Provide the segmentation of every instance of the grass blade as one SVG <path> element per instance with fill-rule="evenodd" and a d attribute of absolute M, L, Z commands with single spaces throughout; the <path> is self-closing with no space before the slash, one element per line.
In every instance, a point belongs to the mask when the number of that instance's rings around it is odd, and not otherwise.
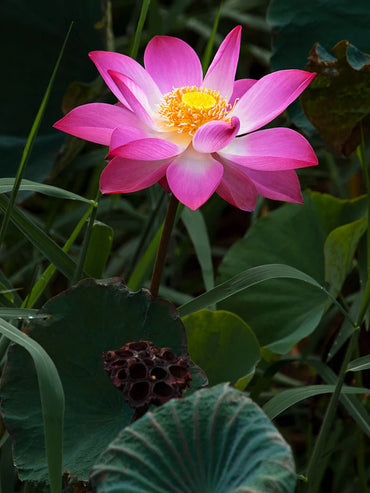
<path fill-rule="evenodd" d="M 31 221 L 27 215 L 16 206 L 12 211 L 11 219 L 14 224 L 43 255 L 64 275 L 69 279 L 72 280 L 76 268 L 76 264 L 41 228 Z M 4 196 L 0 196 L 0 209 L 6 212 L 10 200 Z"/>
<path fill-rule="evenodd" d="M 217 13 L 214 23 L 211 35 L 208 42 L 202 59 L 202 63 L 203 73 L 205 73 L 210 63 L 214 42 L 215 37 L 217 32 L 222 6 L 222 2 L 221 2 L 219 7 Z"/>
<path fill-rule="evenodd" d="M 0 246 L 3 242 L 15 202 L 16 198 L 29 157 L 40 126 L 43 115 L 44 114 L 49 97 L 60 62 L 63 55 L 66 44 L 73 25 L 72 21 L 65 38 L 55 66 L 42 101 L 39 109 L 33 124 L 25 146 L 12 191 L 0 232 Z"/>
<path fill-rule="evenodd" d="M 1 318 L 10 319 L 22 319 L 47 318 L 47 315 L 43 314 L 38 314 L 38 310 L 29 309 L 21 308 L 16 308 L 0 307 L 0 316 Z"/>
<path fill-rule="evenodd" d="M 61 188 L 32 181 L 24 178 L 19 186 L 19 191 L 29 191 L 41 193 L 50 196 L 59 198 L 79 201 L 88 203 L 92 203 L 93 201 L 69 191 Z M 16 182 L 16 178 L 2 178 L 0 181 L 0 193 L 6 193 L 11 192 Z"/>
<path fill-rule="evenodd" d="M 206 224 L 202 214 L 199 210 L 193 211 L 184 207 L 181 218 L 192 241 L 201 268 L 204 284 L 207 291 L 208 291 L 214 288 L 214 274 L 213 270 L 211 249 Z"/>
<path fill-rule="evenodd" d="M 149 272 L 153 268 L 161 237 L 164 225 L 164 221 L 161 225 L 136 267 L 127 284 L 130 289 L 134 291 L 140 288 Z M 177 222 L 182 213 L 183 205 L 180 203 L 178 207 L 174 225 L 176 225 Z"/>
<path fill-rule="evenodd" d="M 347 371 L 360 371 L 365 370 L 370 368 L 370 355 L 365 355 L 367 356 L 360 357 L 350 362 L 348 366 Z"/>
<path fill-rule="evenodd" d="M 51 263 L 42 274 L 38 281 L 34 285 L 31 292 L 24 302 L 22 306 L 29 308 L 32 308 L 45 289 L 52 277 L 56 271 L 56 267 Z M 70 237 L 67 241 L 62 249 L 66 253 L 69 251 L 83 227 L 86 221 L 96 206 L 95 201 L 82 217 L 75 228 Z"/>
<path fill-rule="evenodd" d="M 347 395 L 341 395 L 340 400 L 349 413 L 361 429 L 370 437 L 370 415 L 365 407 L 355 396 Z M 307 363 L 316 371 L 327 384 L 336 385 L 338 377 L 331 368 L 317 358 L 311 357 L 306 358 Z"/>
<path fill-rule="evenodd" d="M 262 407 L 264 411 L 270 419 L 273 419 L 290 407 L 303 400 L 314 396 L 329 393 L 334 393 L 336 385 L 314 385 L 310 386 L 307 386 L 281 391 L 271 399 Z M 341 393 L 346 394 L 366 394 L 370 392 L 370 389 L 355 387 L 342 386 Z"/>
<path fill-rule="evenodd" d="M 254 267 L 242 272 L 225 282 L 217 286 L 213 289 L 201 295 L 178 308 L 181 317 L 210 306 L 254 285 L 270 279 L 283 278 L 290 278 L 302 281 L 312 285 L 326 293 L 336 305 L 341 312 L 349 319 L 349 315 L 330 293 L 312 277 L 297 269 L 288 265 L 280 264 L 268 264 L 260 266 Z M 355 326 L 355 322 L 351 321 L 352 325 Z"/>
<path fill-rule="evenodd" d="M 142 31 L 146 18 L 148 10 L 150 4 L 150 0 L 143 0 L 140 14 L 132 45 L 131 47 L 129 56 L 134 59 L 136 59 L 138 52 L 140 41 Z"/>
<path fill-rule="evenodd" d="M 45 444 L 48 468 L 50 489 L 51 493 L 61 493 L 63 438 L 63 432 L 64 410 L 65 404 L 63 388 L 56 368 L 52 360 L 42 347 L 35 341 L 4 320 L 0 318 L 0 332 L 6 337 L 12 341 L 20 345 L 27 350 L 33 359 L 35 366 L 38 379 L 44 426 Z"/>

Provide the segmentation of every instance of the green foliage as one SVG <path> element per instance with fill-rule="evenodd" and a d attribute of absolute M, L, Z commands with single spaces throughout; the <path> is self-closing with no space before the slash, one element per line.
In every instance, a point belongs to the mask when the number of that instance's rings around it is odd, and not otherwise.
<path fill-rule="evenodd" d="M 332 50 L 333 56 L 326 51 L 323 47 L 317 44 L 312 48 L 309 58 L 308 70 L 317 74 L 313 81 L 301 97 L 301 102 L 306 115 L 310 121 L 318 130 L 323 139 L 331 145 L 336 151 L 349 156 L 359 145 L 361 138 L 361 124 L 365 123 L 370 113 L 370 56 L 360 52 L 356 47 L 344 40 L 336 44 Z"/>
<path fill-rule="evenodd" d="M 188 347 L 192 360 L 206 372 L 210 386 L 225 381 L 233 382 L 245 376 L 253 374 L 260 357 L 259 347 L 255 336 L 249 326 L 237 316 L 232 313 L 224 311 L 217 311 L 201 310 L 183 318 L 188 340 Z"/>
<path fill-rule="evenodd" d="M 45 469 L 44 474 L 50 485 L 51 493 L 61 493 L 62 455 L 64 412 L 65 399 L 61 381 L 54 363 L 43 347 L 13 326 L 0 318 L 0 333 L 17 344 L 16 348 L 27 355 L 31 363 L 32 372 L 35 377 L 34 385 L 35 396 L 39 408 L 38 417 L 42 422 L 41 433 L 37 438 L 43 456 L 46 449 L 46 455 L 43 459 Z M 27 408 L 28 402 L 21 398 L 24 396 L 22 389 L 18 397 Z M 3 411 L 7 407 L 3 397 L 2 403 Z M 24 368 L 22 360 L 20 362 L 21 372 Z M 14 393 L 14 388 L 10 388 L 10 393 Z M 3 374 L 2 385 L 6 379 Z M 25 443 L 26 449 L 30 443 Z M 30 416 L 26 413 L 26 419 Z"/>
<path fill-rule="evenodd" d="M 84 267 L 89 276 L 96 278 L 102 278 L 105 267 L 110 254 L 113 238 L 113 229 L 109 226 L 99 221 L 94 221 L 92 228 L 91 237 L 88 246 Z"/>
<path fill-rule="evenodd" d="M 49 301 L 40 312 L 48 314 L 47 320 L 33 320 L 26 331 L 29 336 L 45 349 L 54 362 L 64 389 L 66 402 L 63 459 L 63 471 L 67 471 L 74 477 L 86 480 L 90 469 L 104 449 L 123 427 L 129 424 L 134 412 L 124 401 L 103 370 L 102 352 L 119 348 L 128 342 L 142 339 L 153 341 L 157 347 L 168 347 L 177 355 L 188 355 L 184 328 L 173 306 L 165 301 L 152 299 L 147 291 L 130 292 L 119 280 L 101 283 L 86 279 L 73 289 L 63 293 Z M 42 482 L 48 481 L 43 440 L 43 424 L 37 380 L 32 360 L 21 347 L 13 346 L 9 352 L 1 387 L 2 410 L 5 422 L 14 440 L 14 456 L 21 479 Z M 197 367 L 193 367 L 194 381 L 191 389 L 195 390 L 204 384 L 205 380 Z"/>
<path fill-rule="evenodd" d="M 272 29 L 274 40 L 273 47 L 272 66 L 273 70 L 292 68 L 305 68 L 308 54 L 314 43 L 318 42 L 328 50 L 341 40 L 346 39 L 357 46 L 360 50 L 370 52 L 370 40 L 368 34 L 368 28 L 370 17 L 367 0 L 359 0 L 355 2 L 344 0 L 340 2 L 333 0 L 314 0 L 298 2 L 291 0 L 272 0 L 268 13 L 268 20 L 272 25 Z"/>
<path fill-rule="evenodd" d="M 335 385 L 315 385 L 311 386 L 307 386 L 283 391 L 279 393 L 266 403 L 263 407 L 264 412 L 272 419 L 273 419 L 281 413 L 295 404 L 307 398 L 326 393 L 333 393 L 335 389 Z M 367 394 L 370 389 L 344 386 L 341 391 L 344 394 Z"/>
<path fill-rule="evenodd" d="M 234 245 L 226 255 L 220 267 L 220 282 L 225 281 L 242 270 L 269 263 L 277 262 L 294 267 L 309 275 L 322 285 L 324 278 L 324 246 L 327 235 L 333 229 L 364 214 L 365 202 L 358 200 L 342 201 L 323 194 L 312 193 L 306 195 L 304 206 L 288 204 L 262 218 L 250 228 L 245 237 Z M 292 346 L 316 328 L 323 314 L 326 302 L 326 295 L 308 284 L 304 284 L 297 280 L 280 279 L 267 281 L 229 298 L 222 303 L 222 307 L 239 315 L 251 326 L 261 345 L 282 354 L 290 350 Z M 334 277 L 335 265 L 327 263 L 327 270 L 326 274 L 329 278 Z M 337 282 L 336 293 L 340 287 Z"/>
<path fill-rule="evenodd" d="M 183 400 L 173 400 L 152 413 L 145 416 L 120 434 L 108 447 L 92 470 L 91 476 L 92 484 L 98 493 L 111 493 L 119 491 L 142 493 L 162 491 L 196 493 L 202 491 L 220 493 L 246 491 L 260 493 L 294 493 L 296 480 L 290 449 L 272 424 L 255 404 L 242 393 L 222 384 L 210 389 L 202 390 Z"/>
<path fill-rule="evenodd" d="M 341 40 L 347 40 L 363 52 L 370 53 L 370 40 L 368 34 L 368 26 L 370 22 L 370 14 L 367 0 L 358 0 L 354 3 L 350 0 L 344 0 L 340 2 L 336 0 L 314 0 L 297 2 L 293 0 L 271 0 L 267 18 L 272 27 L 273 39 L 273 54 L 271 60 L 272 69 L 277 70 L 294 68 L 299 69 L 305 69 L 310 51 L 315 43 L 319 43 L 328 51 Z M 295 123 L 307 130 L 313 131 L 313 127 L 308 122 L 298 104 L 293 104 L 289 112 Z M 339 105 L 335 101 L 334 105 L 325 107 L 327 111 L 337 111 Z M 326 131 L 331 132 L 330 128 L 326 126 Z"/>
<path fill-rule="evenodd" d="M 343 284 L 347 276 L 352 269 L 353 260 L 360 240 L 367 229 L 367 217 L 363 217 L 355 221 L 336 228 L 330 232 L 325 242 L 324 248 L 325 264 L 325 281 L 329 284 L 332 295 L 336 297 L 340 292 Z"/>

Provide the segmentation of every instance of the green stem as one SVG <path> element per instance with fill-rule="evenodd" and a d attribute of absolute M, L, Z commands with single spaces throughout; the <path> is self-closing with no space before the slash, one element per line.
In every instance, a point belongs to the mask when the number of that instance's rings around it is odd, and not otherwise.
<path fill-rule="evenodd" d="M 152 277 L 150 289 L 151 294 L 155 297 L 157 296 L 161 280 L 166 256 L 169 242 L 174 223 L 179 202 L 177 198 L 172 194 L 170 200 L 165 220 L 164 227 L 162 233 L 161 240 L 158 249 L 157 255 L 153 272 Z"/>
<path fill-rule="evenodd" d="M 95 198 L 96 205 L 90 215 L 88 224 L 84 236 L 80 253 L 77 267 L 75 271 L 72 284 L 74 284 L 82 278 L 86 256 L 91 236 L 94 223 L 97 213 L 97 209 L 98 209 L 97 205 L 99 200 L 100 194 L 99 190 L 96 195 L 96 200 Z"/>
<path fill-rule="evenodd" d="M 160 210 L 162 206 L 163 201 L 167 193 L 163 192 L 160 197 L 155 207 L 149 217 L 146 225 L 145 226 L 137 247 L 134 254 L 131 262 L 131 266 L 128 270 L 126 275 L 129 280 L 133 272 L 143 251 L 145 245 L 148 239 L 150 233 L 152 229 L 155 224 L 155 218 L 157 217 Z"/>
<path fill-rule="evenodd" d="M 140 40 L 142 31 L 147 15 L 150 3 L 151 0 L 143 0 L 139 18 L 133 42 L 130 51 L 130 57 L 134 59 L 136 59 L 139 47 Z"/>
<path fill-rule="evenodd" d="M 340 371 L 334 392 L 331 397 L 324 418 L 308 467 L 307 472 L 307 476 L 309 484 L 309 493 L 317 493 L 321 478 L 320 467 L 321 458 L 325 450 L 329 434 L 336 410 L 348 365 L 352 357 L 353 352 L 357 345 L 359 333 L 359 326 L 352 334 Z"/>

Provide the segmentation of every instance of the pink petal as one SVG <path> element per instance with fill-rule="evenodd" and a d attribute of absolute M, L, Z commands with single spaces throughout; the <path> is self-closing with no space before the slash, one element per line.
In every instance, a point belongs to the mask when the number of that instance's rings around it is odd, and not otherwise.
<path fill-rule="evenodd" d="M 215 192 L 225 200 L 241 210 L 248 211 L 253 211 L 255 207 L 257 199 L 257 193 L 256 188 L 253 183 L 248 177 L 247 174 L 240 170 L 238 166 L 234 166 L 232 163 L 222 160 L 224 171 L 223 177 L 221 182 Z"/>
<path fill-rule="evenodd" d="M 126 159 L 138 161 L 154 161 L 172 158 L 182 153 L 183 149 L 172 142 L 157 138 L 143 138 L 145 139 L 131 141 L 112 150 L 111 148 L 110 155 L 114 156 L 118 156 Z"/>
<path fill-rule="evenodd" d="M 129 193 L 144 189 L 156 183 L 165 175 L 166 169 L 170 160 L 150 161 L 141 161 L 129 160 L 118 157 L 112 159 L 103 171 L 100 178 L 100 189 L 102 193 Z"/>
<path fill-rule="evenodd" d="M 94 51 L 88 54 L 95 64 L 101 75 L 108 86 L 118 99 L 119 100 L 126 104 L 125 99 L 117 86 L 107 71 L 111 70 L 120 73 L 135 81 L 145 94 L 152 108 L 160 102 L 161 96 L 160 91 L 150 76 L 141 65 L 129 57 L 118 53 L 101 51 Z"/>
<path fill-rule="evenodd" d="M 317 165 L 318 161 L 316 156 L 312 148 L 306 139 L 300 134 L 288 128 L 276 128 L 258 131 L 241 137 L 235 138 L 228 146 L 218 153 L 223 157 L 248 168 L 264 171 L 285 170 Z"/>
<path fill-rule="evenodd" d="M 117 127 L 112 133 L 110 141 L 110 151 L 106 159 L 111 160 L 114 156 L 113 151 L 118 148 L 123 146 L 131 141 L 135 141 L 147 138 L 151 136 L 147 131 L 139 128 L 129 127 Z"/>
<path fill-rule="evenodd" d="M 227 145 L 233 140 L 239 131 L 240 123 L 236 117 L 232 117 L 231 124 L 221 120 L 211 121 L 201 126 L 196 132 L 193 139 L 193 146 L 196 151 L 203 153 L 212 153 L 224 148 Z"/>
<path fill-rule="evenodd" d="M 299 180 L 295 170 L 273 171 L 258 171 L 242 168 L 242 170 L 253 182 L 259 194 L 270 199 L 298 203 L 303 203 Z"/>
<path fill-rule="evenodd" d="M 178 200 L 191 209 L 196 210 L 206 202 L 214 192 L 222 179 L 223 167 L 220 163 L 214 160 L 210 155 L 198 153 L 191 148 L 173 161 L 169 166 L 166 173 L 168 184 L 171 190 Z"/>
<path fill-rule="evenodd" d="M 100 144 L 109 145 L 111 135 L 114 129 L 119 126 L 127 126 L 140 128 L 142 124 L 134 113 L 125 108 L 113 105 L 102 103 L 93 103 L 84 105 L 75 108 L 64 117 L 52 126 L 67 133 L 86 140 Z"/>
<path fill-rule="evenodd" d="M 234 80 L 238 62 L 240 48 L 241 30 L 241 26 L 237 26 L 228 34 L 220 46 L 207 72 L 202 85 L 203 87 L 213 89 L 217 91 L 228 101 L 233 91 Z"/>
<path fill-rule="evenodd" d="M 258 81 L 254 79 L 239 79 L 234 82 L 233 91 L 231 96 L 229 100 L 229 105 L 233 106 L 236 99 L 240 100 L 239 99 Z"/>
<path fill-rule="evenodd" d="M 116 85 L 132 110 L 138 117 L 142 121 L 149 126 L 154 127 L 154 123 L 151 118 L 149 114 L 150 110 L 149 104 L 145 96 L 142 91 L 133 80 L 120 73 L 108 70 L 108 74 L 111 76 L 113 81 Z M 139 102 L 138 96 L 141 100 Z"/>
<path fill-rule="evenodd" d="M 170 92 L 175 88 L 186 86 L 200 86 L 202 81 L 202 68 L 198 57 L 194 50 L 186 43 L 180 39 L 168 36 L 156 36 L 147 45 L 144 56 L 144 63 L 147 71 L 156 83 L 163 94 Z"/>
<path fill-rule="evenodd" d="M 258 81 L 244 94 L 236 105 L 232 115 L 239 117 L 241 123 L 240 134 L 250 132 L 259 128 L 271 121 L 282 112 L 298 97 L 309 84 L 316 74 L 300 70 L 282 70 L 267 75 Z"/>

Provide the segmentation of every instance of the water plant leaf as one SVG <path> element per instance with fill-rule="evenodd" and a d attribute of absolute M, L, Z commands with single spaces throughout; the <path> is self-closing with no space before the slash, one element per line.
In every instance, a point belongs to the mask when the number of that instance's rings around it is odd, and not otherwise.
<path fill-rule="evenodd" d="M 314 0 L 299 2 L 292 0 L 271 0 L 268 10 L 267 19 L 272 28 L 273 37 L 272 41 L 273 51 L 271 60 L 272 70 L 278 70 L 295 68 L 304 69 L 307 63 L 307 58 L 314 43 L 319 42 L 326 50 L 330 50 L 339 40 L 347 39 L 362 51 L 370 53 L 370 39 L 368 35 L 368 28 L 370 21 L 370 12 L 368 6 L 368 0 L 358 0 L 354 3 L 350 0 Z M 287 111 L 297 125 L 309 132 L 313 133 L 315 129 L 305 116 L 299 103 L 294 103 Z"/>
<path fill-rule="evenodd" d="M 234 382 L 240 378 L 252 374 L 260 358 L 259 346 L 256 337 L 250 328 L 241 318 L 234 314 L 226 311 L 221 311 L 200 310 L 182 319 L 186 329 L 189 352 L 193 361 L 203 369 L 207 375 L 210 386 L 226 381 Z"/>
<path fill-rule="evenodd" d="M 133 409 L 122 399 L 122 395 L 113 385 L 103 370 L 102 352 L 119 348 L 128 342 L 142 339 L 153 341 L 157 347 L 168 347 L 177 355 L 187 355 L 185 331 L 174 306 L 163 300 L 154 300 L 147 291 L 132 292 L 118 278 L 100 283 L 91 279 L 83 281 L 73 288 L 51 299 L 38 313 L 48 313 L 47 320 L 32 320 L 26 333 L 45 349 L 54 362 L 63 385 L 66 400 L 63 460 L 63 470 L 82 480 L 87 480 L 89 471 L 99 456 L 123 427 L 129 424 L 133 415 Z M 0 393 L 4 420 L 14 441 L 14 457 L 21 479 L 39 482 L 47 482 L 47 470 L 44 454 L 42 417 L 36 376 L 32 360 L 22 348 L 14 345 L 9 352 Z M 194 391 L 206 383 L 204 376 L 197 368 L 192 367 Z"/>
<path fill-rule="evenodd" d="M 91 236 L 89 242 L 84 265 L 84 269 L 88 274 L 90 276 L 96 278 L 102 278 L 105 266 L 110 254 L 113 240 L 113 229 L 106 224 L 95 220 L 92 227 Z"/>
<path fill-rule="evenodd" d="M 326 238 L 332 229 L 355 220 L 364 215 L 366 204 L 363 198 L 350 201 L 340 200 L 328 195 L 313 192 L 305 194 L 305 205 L 287 204 L 259 219 L 249 230 L 244 238 L 233 245 L 224 258 L 219 270 L 219 282 L 224 283 L 242 271 L 266 264 L 285 264 L 306 274 L 311 278 L 311 284 L 307 281 L 302 284 L 297 273 L 296 279 L 272 279 L 230 297 L 218 306 L 235 313 L 248 323 L 256 335 L 261 346 L 265 346 L 275 352 L 283 354 L 289 351 L 293 345 L 315 329 L 324 313 L 327 297 L 324 290 L 320 290 L 315 287 L 312 279 L 320 285 L 324 286 L 324 246 Z"/>
<path fill-rule="evenodd" d="M 346 40 L 342 40 L 333 47 L 330 54 L 320 45 L 316 43 L 310 51 L 307 70 L 318 73 L 301 98 L 301 102 L 306 115 L 310 121 L 318 130 L 323 139 L 327 142 L 338 152 L 347 156 L 353 152 L 359 144 L 361 139 L 361 122 L 365 130 L 370 122 L 370 55 L 361 52 Z"/>
<path fill-rule="evenodd" d="M 351 268 L 353 259 L 360 239 L 367 229 L 367 217 L 364 217 L 345 225 L 341 226 L 331 231 L 326 240 L 324 245 L 325 267 L 325 279 L 330 287 L 331 294 L 336 297 L 339 293 L 342 287 L 344 281 Z"/>
<path fill-rule="evenodd" d="M 370 14 L 367 0 L 359 0 L 354 3 L 349 0 L 344 0 L 340 3 L 335 0 L 310 0 L 310 2 L 295 2 L 295 0 L 271 0 L 268 12 L 268 22 L 272 25 L 273 37 L 273 48 L 272 64 L 273 70 L 296 68 L 304 68 L 309 51 L 313 45 L 317 41 L 328 50 L 342 39 L 347 39 L 364 51 L 370 51 L 370 40 L 368 34 L 368 27 L 370 20 Z M 299 39 L 299 44 L 295 41 Z"/>
<path fill-rule="evenodd" d="M 214 493 L 237 492 L 272 493 L 293 493 L 296 481 L 293 461 L 290 449 L 281 436 L 257 405 L 242 393 L 223 383 L 209 389 L 204 389 L 183 400 L 171 401 L 130 426 L 122 430 L 120 434 L 109 446 L 92 470 L 91 477 L 92 485 L 98 493 L 112 493 L 116 491 L 124 491 L 128 493 L 167 492 L 193 493 L 203 491 L 210 491 Z"/>

